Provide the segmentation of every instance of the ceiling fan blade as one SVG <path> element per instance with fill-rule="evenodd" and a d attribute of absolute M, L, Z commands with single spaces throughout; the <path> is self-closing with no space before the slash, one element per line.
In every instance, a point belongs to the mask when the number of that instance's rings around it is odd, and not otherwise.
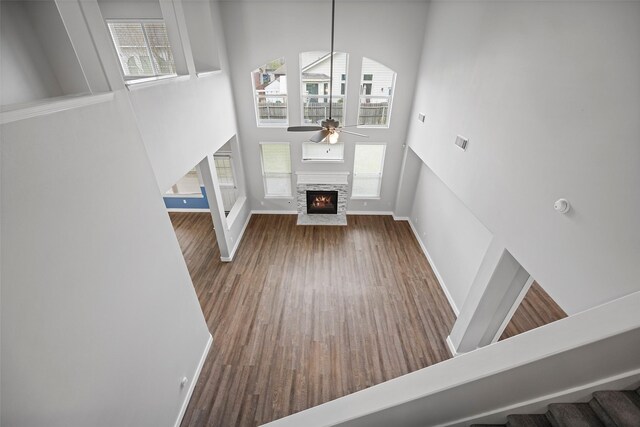
<path fill-rule="evenodd" d="M 341 128 L 342 129 L 338 129 L 338 132 L 355 135 L 357 136 L 364 137 L 368 138 L 368 135 L 363 134 L 349 131 L 344 130 Z"/>
<path fill-rule="evenodd" d="M 293 126 L 287 128 L 287 131 L 298 132 L 315 131 L 319 131 L 323 129 L 323 127 L 321 126 Z"/>
<path fill-rule="evenodd" d="M 330 133 L 330 131 L 325 129 L 321 131 L 312 136 L 310 139 L 311 142 L 315 142 L 318 143 L 325 139 Z"/>

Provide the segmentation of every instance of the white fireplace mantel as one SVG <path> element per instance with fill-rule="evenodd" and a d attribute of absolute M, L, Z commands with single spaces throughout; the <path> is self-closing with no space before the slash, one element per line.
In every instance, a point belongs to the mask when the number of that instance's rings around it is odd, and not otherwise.
<path fill-rule="evenodd" d="M 349 172 L 326 172 L 304 171 L 296 171 L 297 179 L 297 185 L 316 184 L 330 184 L 347 185 Z"/>

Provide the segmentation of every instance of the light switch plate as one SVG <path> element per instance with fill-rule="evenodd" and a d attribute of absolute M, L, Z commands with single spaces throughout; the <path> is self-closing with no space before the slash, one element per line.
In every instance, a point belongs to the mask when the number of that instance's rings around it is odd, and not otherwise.
<path fill-rule="evenodd" d="M 418 116 L 418 120 L 422 122 L 424 122 L 426 117 L 425 114 L 421 113 L 419 113 Z"/>

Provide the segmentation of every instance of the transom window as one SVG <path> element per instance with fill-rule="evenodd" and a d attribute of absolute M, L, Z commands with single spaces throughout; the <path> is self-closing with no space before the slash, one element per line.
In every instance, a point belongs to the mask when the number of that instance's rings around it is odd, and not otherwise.
<path fill-rule="evenodd" d="M 389 127 L 392 100 L 396 77 L 396 73 L 389 68 L 377 62 L 367 58 L 363 58 L 358 117 L 358 126 L 375 127 Z"/>
<path fill-rule="evenodd" d="M 252 71 L 251 75 L 253 86 L 257 122 L 258 126 L 286 126 L 288 122 L 287 91 L 287 85 L 286 66 L 284 58 L 279 58 L 268 63 Z"/>
<path fill-rule="evenodd" d="M 329 88 L 331 69 L 330 64 L 331 56 L 329 52 L 314 51 L 300 53 L 301 83 L 301 98 L 303 123 L 310 124 L 315 124 L 324 119 L 329 117 Z M 347 79 L 347 72 L 348 54 L 341 52 L 334 52 L 333 63 L 333 75 L 332 96 L 333 100 L 332 113 L 333 118 L 344 125 L 345 98 Z"/>
<path fill-rule="evenodd" d="M 302 142 L 302 162 L 342 162 L 344 159 L 344 144 L 321 144 L 310 142 Z"/>
<path fill-rule="evenodd" d="M 137 20 L 115 21 L 109 20 L 107 23 L 121 66 L 126 79 L 152 77 L 175 74 L 176 70 L 173 56 L 165 24 L 162 20 Z"/>

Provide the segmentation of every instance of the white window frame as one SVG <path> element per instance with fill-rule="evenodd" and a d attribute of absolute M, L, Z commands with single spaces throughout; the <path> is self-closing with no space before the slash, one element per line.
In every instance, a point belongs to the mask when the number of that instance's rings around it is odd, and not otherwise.
<path fill-rule="evenodd" d="M 333 101 L 336 102 L 342 98 L 342 105 L 343 113 L 340 119 L 340 124 L 344 125 L 347 119 L 347 96 L 349 85 L 349 78 L 348 73 L 350 56 L 348 52 L 334 51 L 334 55 L 338 54 L 342 54 L 346 55 L 345 60 L 345 68 L 344 73 L 340 71 L 337 75 L 338 77 L 337 87 L 341 89 L 341 84 L 345 83 L 345 94 L 333 94 L 332 96 Z M 306 90 L 305 83 L 302 79 L 302 72 L 303 66 L 301 62 L 302 58 L 301 58 L 303 51 L 298 54 L 299 67 L 300 65 L 298 79 L 299 77 L 300 97 L 300 121 L 305 125 L 313 125 L 317 123 L 305 122 L 304 106 L 307 98 L 326 98 L 326 102 L 328 105 L 329 94 L 306 94 Z M 343 73 L 345 76 L 345 82 L 341 80 Z M 326 118 L 328 118 L 328 109 L 327 111 Z M 335 68 L 333 73 L 336 73 Z"/>
<path fill-rule="evenodd" d="M 371 143 L 359 143 L 355 144 L 354 149 L 354 163 L 352 168 L 353 174 L 353 182 L 358 176 L 365 177 L 379 177 L 377 192 L 377 196 L 362 196 L 353 194 L 353 183 L 352 181 L 351 195 L 350 199 L 357 200 L 381 200 L 381 189 L 384 173 L 384 167 L 386 156 L 386 151 L 387 143 L 381 142 L 375 142 Z M 376 174 L 357 174 L 355 171 L 355 159 L 356 147 L 359 145 L 365 146 L 380 145 L 384 146 L 381 162 L 381 166 L 380 173 Z"/>
<path fill-rule="evenodd" d="M 260 94 L 257 93 L 256 84 L 255 80 L 253 78 L 253 73 L 262 67 L 258 67 L 250 72 L 250 78 L 251 76 L 252 93 L 254 104 L 256 123 L 257 127 L 262 128 L 285 128 L 289 126 L 289 109 L 288 86 L 287 89 L 287 93 L 281 94 L 268 94 L 264 93 Z M 286 107 L 286 120 L 282 123 L 261 123 L 259 112 L 259 104 L 258 99 L 262 97 L 266 99 L 273 98 L 284 98 Z M 287 62 L 284 56 L 276 59 L 283 59 L 285 66 Z M 289 75 L 287 70 L 287 87 L 289 82 Z M 264 64 L 265 66 L 268 62 Z"/>
<path fill-rule="evenodd" d="M 293 199 L 293 177 L 291 155 L 291 148 L 290 143 L 286 142 L 260 142 L 260 154 L 264 195 L 264 199 Z M 264 163 L 264 157 L 262 149 L 263 145 L 276 145 L 286 145 L 289 150 L 289 154 L 290 168 L 291 172 L 288 173 L 290 182 L 290 186 L 289 187 L 291 192 L 287 195 L 268 194 L 267 187 L 267 177 L 265 172 Z"/>
<path fill-rule="evenodd" d="M 362 125 L 358 124 L 356 128 L 372 128 L 385 129 L 390 127 L 392 113 L 393 101 L 397 77 L 397 72 L 386 65 L 372 59 L 363 57 L 361 65 L 360 76 L 360 82 L 356 123 L 359 123 L 360 119 L 360 111 L 363 99 L 369 98 L 370 99 L 384 99 L 388 100 L 388 104 L 387 123 L 384 125 Z M 362 69 L 363 68 L 365 59 L 375 62 L 387 68 L 393 72 L 393 76 L 390 95 L 377 95 L 373 94 L 365 95 L 363 91 L 365 83 L 371 83 L 372 85 L 375 78 L 375 73 L 366 73 L 368 74 L 372 74 L 372 80 L 364 80 L 364 73 Z"/>
<path fill-rule="evenodd" d="M 235 169 L 233 162 L 232 153 L 230 152 L 218 152 L 214 154 L 214 166 L 216 159 L 223 159 L 229 161 L 233 184 L 226 184 L 219 183 L 220 188 L 237 188 L 237 183 Z"/>
<path fill-rule="evenodd" d="M 120 66 L 121 73 L 126 83 L 145 82 L 152 80 L 169 78 L 177 76 L 177 73 L 165 74 L 160 74 L 156 67 L 151 50 L 147 34 L 142 24 L 151 23 L 163 23 L 167 29 L 167 27 L 164 19 L 142 18 L 123 18 L 119 19 L 109 19 L 105 20 L 107 28 L 116 57 Z M 125 72 L 124 65 L 120 58 L 114 37 L 109 26 L 110 23 L 137 23 L 141 24 L 142 29 L 148 54 L 151 61 L 151 65 L 155 73 L 151 75 L 127 75 Z M 175 60 L 175 51 L 173 51 L 173 46 L 169 45 L 174 59 L 174 68 L 178 69 Z"/>
<path fill-rule="evenodd" d="M 345 143 L 331 144 L 320 144 L 306 141 L 301 144 L 302 151 L 301 149 L 301 161 L 304 163 L 344 163 Z M 328 150 L 336 150 L 341 148 L 342 152 L 341 158 L 333 158 L 311 157 L 305 157 L 305 147 L 309 147 L 316 146 L 320 146 Z"/>

